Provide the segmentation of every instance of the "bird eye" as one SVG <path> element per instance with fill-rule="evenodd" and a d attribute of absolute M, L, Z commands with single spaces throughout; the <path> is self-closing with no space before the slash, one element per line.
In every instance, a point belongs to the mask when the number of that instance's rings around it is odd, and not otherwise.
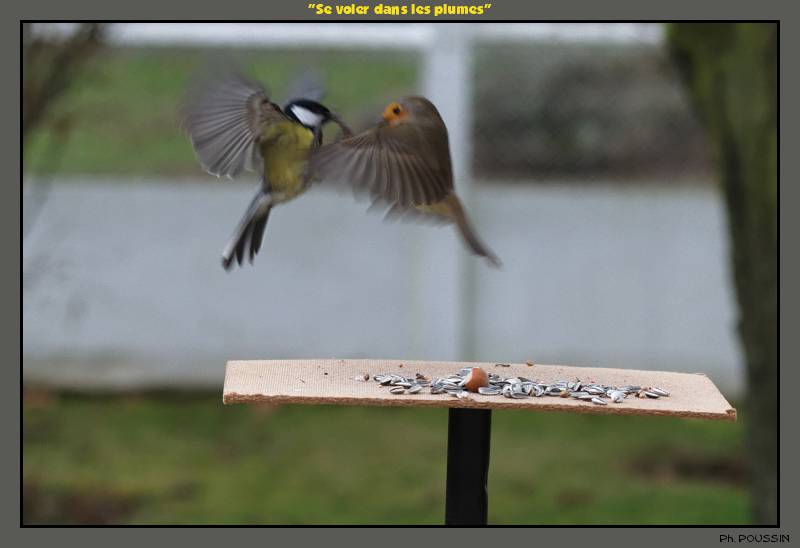
<path fill-rule="evenodd" d="M 395 115 L 399 115 L 400 114 L 402 110 L 400 106 L 398 105 L 393 108 L 393 112 Z"/>

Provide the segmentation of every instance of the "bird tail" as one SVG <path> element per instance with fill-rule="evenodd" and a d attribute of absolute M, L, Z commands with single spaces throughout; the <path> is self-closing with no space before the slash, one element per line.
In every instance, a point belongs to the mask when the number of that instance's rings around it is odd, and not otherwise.
<path fill-rule="evenodd" d="M 225 270 L 231 270 L 234 258 L 239 265 L 243 263 L 246 247 L 249 251 L 249 260 L 251 264 L 260 249 L 265 229 L 273 203 L 270 194 L 262 188 L 257 193 L 235 230 L 233 235 L 223 251 L 222 256 L 222 264 Z"/>
<path fill-rule="evenodd" d="M 452 193 L 445 199 L 451 217 L 455 222 L 463 238 L 466 243 L 476 255 L 486 258 L 490 265 L 496 268 L 500 268 L 502 264 L 500 260 L 478 236 L 474 228 L 467 217 L 466 213 L 460 201 L 456 195 Z"/>

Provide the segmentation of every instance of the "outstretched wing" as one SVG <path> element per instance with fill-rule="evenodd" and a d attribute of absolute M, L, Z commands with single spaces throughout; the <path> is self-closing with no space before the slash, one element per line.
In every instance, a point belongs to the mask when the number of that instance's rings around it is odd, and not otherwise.
<path fill-rule="evenodd" d="M 307 68 L 295 75 L 290 83 L 287 103 L 297 100 L 304 99 L 311 100 L 317 102 L 322 101 L 326 93 L 325 82 L 322 72 L 315 68 Z"/>
<path fill-rule="evenodd" d="M 232 70 L 203 78 L 191 86 L 181 110 L 181 125 L 189 135 L 198 160 L 206 171 L 217 176 L 236 177 L 244 168 L 261 173 L 263 169 L 257 144 L 265 127 L 271 123 L 288 119 L 277 106 L 270 102 L 267 92 L 259 83 L 246 77 L 237 71 Z"/>
<path fill-rule="evenodd" d="M 419 205 L 434 204 L 444 199 L 453 188 L 452 172 L 445 128 L 420 127 L 412 122 L 393 126 L 383 124 L 362 133 L 322 147 L 312 154 L 310 161 L 310 172 L 313 178 L 323 183 L 336 183 L 350 186 L 357 192 L 366 193 L 376 202 L 383 202 L 396 209 L 404 209 Z"/>

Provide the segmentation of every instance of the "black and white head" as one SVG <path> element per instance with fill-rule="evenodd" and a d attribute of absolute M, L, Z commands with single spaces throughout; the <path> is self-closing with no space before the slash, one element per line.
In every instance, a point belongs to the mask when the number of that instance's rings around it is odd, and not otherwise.
<path fill-rule="evenodd" d="M 331 112 L 323 105 L 315 101 L 308 99 L 298 99 L 290 102 L 284 107 L 284 111 L 290 118 L 317 133 L 325 123 L 331 120 Z"/>

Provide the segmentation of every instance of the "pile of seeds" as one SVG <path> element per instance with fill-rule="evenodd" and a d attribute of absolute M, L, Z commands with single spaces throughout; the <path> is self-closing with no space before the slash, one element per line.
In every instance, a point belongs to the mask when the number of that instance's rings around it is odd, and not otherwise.
<path fill-rule="evenodd" d="M 607 405 L 609 400 L 615 403 L 622 403 L 628 396 L 657 399 L 671 395 L 668 391 L 660 388 L 628 385 L 619 387 L 593 382 L 582 382 L 579 378 L 573 381 L 561 380 L 547 383 L 528 379 L 524 377 L 510 377 L 506 378 L 494 373 L 488 373 L 488 386 L 478 388 L 478 395 L 502 395 L 508 398 L 519 399 L 546 396 L 577 399 L 599 405 Z M 430 379 L 419 373 L 410 378 L 395 374 L 378 374 L 373 376 L 373 380 L 388 388 L 392 394 L 417 394 L 424 388 L 429 388 L 431 394 L 446 394 L 463 399 L 469 397 L 469 392 L 464 388 L 471 368 L 464 368 L 457 373 L 447 377 Z M 367 375 L 355 379 L 362 381 L 369 379 Z"/>

